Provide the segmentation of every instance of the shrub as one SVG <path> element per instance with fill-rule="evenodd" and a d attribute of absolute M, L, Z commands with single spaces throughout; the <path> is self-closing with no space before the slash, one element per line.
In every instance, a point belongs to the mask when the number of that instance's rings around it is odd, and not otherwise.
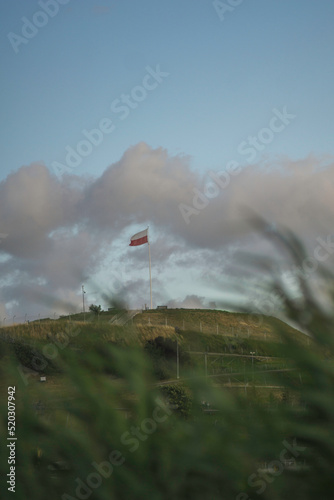
<path fill-rule="evenodd" d="M 174 411 L 178 413 L 184 417 L 188 417 L 190 415 L 192 407 L 192 400 L 191 393 L 185 387 L 178 385 L 166 385 L 161 388 L 161 392 L 166 398 L 168 404 L 172 407 Z"/>
<path fill-rule="evenodd" d="M 21 364 L 23 366 L 27 368 L 36 372 L 43 373 L 49 373 L 58 372 L 59 370 L 54 360 L 50 359 L 50 357 L 45 356 L 42 351 L 35 346 L 20 341 L 16 339 L 13 343 L 12 346 L 17 359 Z"/>

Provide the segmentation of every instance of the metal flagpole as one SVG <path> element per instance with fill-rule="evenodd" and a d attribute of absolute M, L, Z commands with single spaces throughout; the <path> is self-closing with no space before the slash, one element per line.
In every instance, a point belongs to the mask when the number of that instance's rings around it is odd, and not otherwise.
<path fill-rule="evenodd" d="M 149 262 L 149 269 L 150 287 L 150 309 L 153 309 L 152 302 L 152 287 L 151 270 L 151 257 L 150 250 L 149 233 L 149 227 L 148 225 L 147 232 L 148 240 L 148 244 Z"/>

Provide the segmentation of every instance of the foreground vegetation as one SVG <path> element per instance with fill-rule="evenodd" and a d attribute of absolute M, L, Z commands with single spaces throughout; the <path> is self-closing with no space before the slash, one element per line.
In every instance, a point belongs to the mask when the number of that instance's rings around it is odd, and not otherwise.
<path fill-rule="evenodd" d="M 333 315 L 330 309 L 324 310 L 314 298 L 306 280 L 300 279 L 301 298 L 297 303 L 282 288 L 287 318 L 294 320 L 313 340 L 294 332 L 283 323 L 269 318 L 273 328 L 266 340 L 259 335 L 235 335 L 229 331 L 216 333 L 190 328 L 180 329 L 179 325 L 154 324 L 153 317 L 161 313 L 151 312 L 151 327 L 140 316 L 132 323 L 122 327 L 102 322 L 61 321 L 13 327 L 4 331 L 1 346 L 1 433 L 4 443 L 7 437 L 7 387 L 15 386 L 16 424 L 16 498 L 53 499 L 202 499 L 247 500 L 261 497 L 265 499 L 331 499 L 333 484 L 334 437 L 333 426 L 334 414 Z M 9 471 L 8 457 L 9 447 L 0 448 L 1 475 L 4 479 Z M 176 378 L 176 355 L 179 359 L 180 379 Z M 211 351 L 225 355 L 210 358 Z M 3 484 L 1 490 L 6 492 L 9 485 Z"/>

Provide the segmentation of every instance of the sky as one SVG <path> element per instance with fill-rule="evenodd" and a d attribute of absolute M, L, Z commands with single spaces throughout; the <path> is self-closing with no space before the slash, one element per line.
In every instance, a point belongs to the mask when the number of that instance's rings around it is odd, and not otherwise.
<path fill-rule="evenodd" d="M 245 271 L 241 256 L 246 254 L 283 259 L 281 250 L 256 230 L 250 220 L 254 213 L 266 220 L 269 228 L 289 228 L 304 244 L 313 260 L 306 265 L 312 281 L 320 264 L 330 265 L 332 254 L 334 179 L 333 102 L 334 3 L 330 0 L 214 0 L 101 0 L 17 0 L 0 4 L 1 64 L 0 94 L 2 118 L 0 180 L 0 324 L 79 311 L 82 306 L 81 285 L 85 284 L 87 304 L 100 303 L 106 309 L 109 300 L 121 295 L 131 309 L 149 304 L 148 246 L 128 247 L 131 235 L 149 226 L 152 263 L 153 307 L 162 304 L 179 307 L 220 307 L 247 300 L 253 309 L 261 309 L 261 283 L 267 279 L 255 264 Z"/>

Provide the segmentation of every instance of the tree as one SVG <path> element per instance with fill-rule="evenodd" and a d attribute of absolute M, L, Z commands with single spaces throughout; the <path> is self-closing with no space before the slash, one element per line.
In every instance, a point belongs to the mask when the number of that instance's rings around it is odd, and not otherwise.
<path fill-rule="evenodd" d="M 101 305 L 96 306 L 98 305 L 91 304 L 89 307 L 89 310 L 92 312 L 98 317 L 101 311 L 102 310 Z"/>

